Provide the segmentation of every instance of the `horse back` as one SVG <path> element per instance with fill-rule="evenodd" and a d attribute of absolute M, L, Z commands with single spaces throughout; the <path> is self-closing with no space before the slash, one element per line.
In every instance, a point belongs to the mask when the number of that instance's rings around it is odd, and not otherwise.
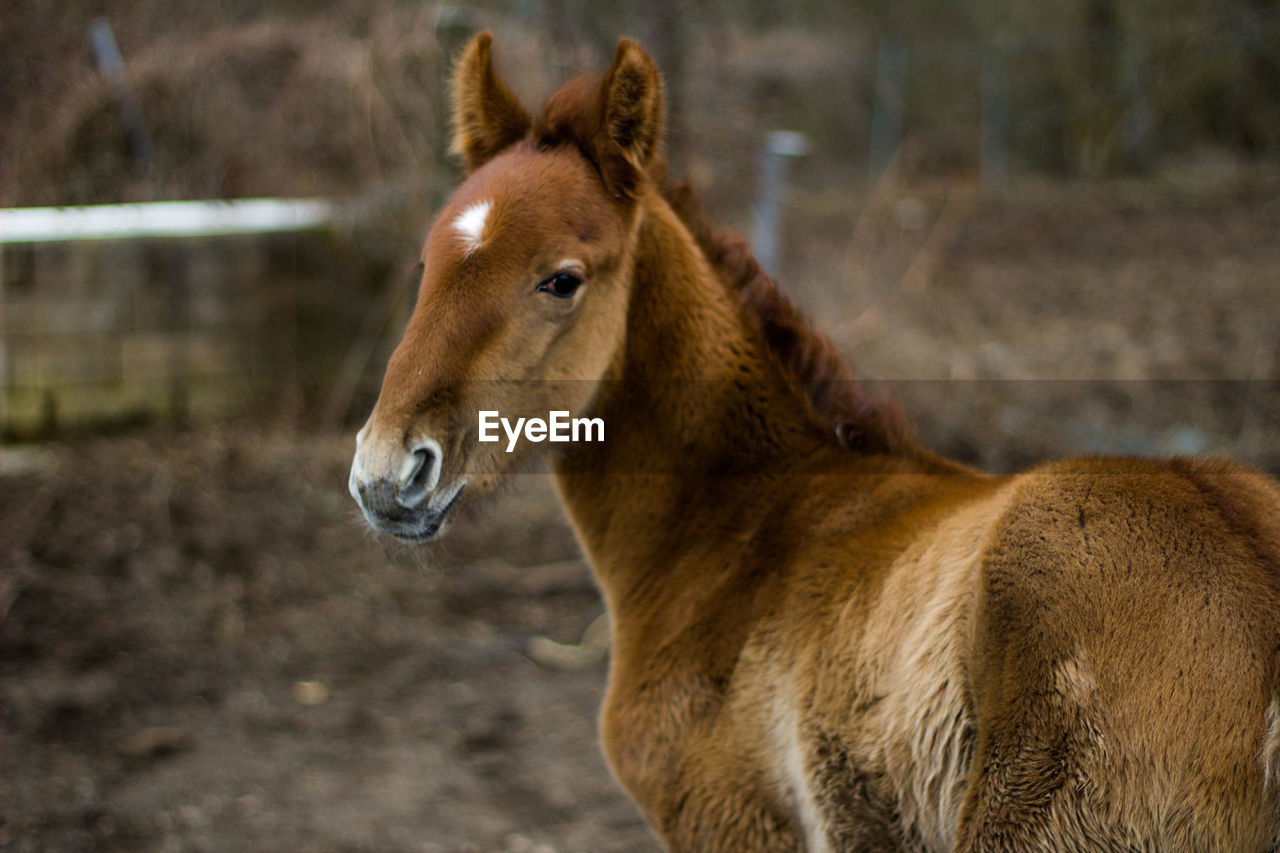
<path fill-rule="evenodd" d="M 961 849 L 1032 849 L 1055 839 L 1122 849 L 1152 843 L 1162 849 L 1263 849 L 1276 835 L 1276 761 L 1280 753 L 1280 676 L 1280 491 L 1265 477 L 1223 460 L 1079 460 L 1048 465 L 1022 476 L 981 560 L 967 668 L 970 699 L 977 723 L 975 748 L 961 824 Z"/>
<path fill-rule="evenodd" d="M 870 522 L 857 505 L 841 510 L 843 480 L 834 476 L 782 501 L 794 511 L 774 514 L 773 549 L 750 539 L 716 565 L 775 566 L 751 597 L 733 595 L 732 574 L 704 576 L 701 604 L 682 612 L 674 598 L 655 610 L 665 619 L 658 655 L 616 650 L 604 734 L 616 770 L 640 796 L 673 849 L 845 850 L 1264 849 L 1274 836 L 1280 733 L 1277 662 L 1280 645 L 1280 495 L 1269 479 L 1219 461 L 1078 460 L 1051 464 L 1007 479 L 957 473 L 885 477 L 872 495 L 881 512 Z M 692 651 L 715 647 L 723 660 L 711 667 Z M 679 674 L 679 690 L 658 690 Z"/>

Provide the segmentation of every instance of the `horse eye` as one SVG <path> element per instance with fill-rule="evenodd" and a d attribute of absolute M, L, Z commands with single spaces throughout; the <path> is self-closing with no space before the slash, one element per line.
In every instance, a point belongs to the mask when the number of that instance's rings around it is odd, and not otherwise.
<path fill-rule="evenodd" d="M 573 295 L 582 283 L 582 279 L 577 274 L 569 272 L 561 272 L 542 282 L 537 286 L 537 290 L 549 293 L 560 298 L 567 298 Z"/>

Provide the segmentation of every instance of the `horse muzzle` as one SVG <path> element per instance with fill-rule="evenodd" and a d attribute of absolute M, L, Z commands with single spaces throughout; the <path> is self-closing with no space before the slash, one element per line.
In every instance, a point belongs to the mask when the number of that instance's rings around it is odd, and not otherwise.
<path fill-rule="evenodd" d="M 377 530 L 408 542 L 424 542 L 435 538 L 442 532 L 448 516 L 457 504 L 466 484 L 464 480 L 459 479 L 444 487 L 440 486 L 443 458 L 440 445 L 432 439 L 421 439 L 396 447 L 389 447 L 367 440 L 367 427 L 357 435 L 357 446 L 349 479 L 349 489 L 368 523 Z"/>

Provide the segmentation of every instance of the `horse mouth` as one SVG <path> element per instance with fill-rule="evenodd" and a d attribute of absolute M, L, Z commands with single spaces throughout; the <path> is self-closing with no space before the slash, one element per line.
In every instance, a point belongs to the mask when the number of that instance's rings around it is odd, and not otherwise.
<path fill-rule="evenodd" d="M 386 533 L 403 542 L 411 544 L 421 544 L 437 538 L 444 532 L 451 513 L 457 505 L 466 485 L 466 481 L 460 479 L 456 484 L 441 492 L 437 498 L 428 502 L 425 508 L 413 518 L 389 523 L 383 520 L 375 525 L 380 531 Z"/>

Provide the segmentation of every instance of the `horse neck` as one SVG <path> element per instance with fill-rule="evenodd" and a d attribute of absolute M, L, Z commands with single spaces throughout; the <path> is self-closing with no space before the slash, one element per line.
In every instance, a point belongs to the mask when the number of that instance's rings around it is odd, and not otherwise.
<path fill-rule="evenodd" d="M 749 494 L 751 486 L 794 470 L 828 470 L 838 454 L 828 427 L 819 423 L 745 320 L 734 295 L 721 283 L 683 224 L 656 191 L 642 200 L 625 342 L 592 407 L 591 415 L 604 418 L 606 442 L 578 445 L 555 461 L 557 486 L 616 618 L 619 603 L 657 565 L 673 565 L 673 550 L 695 538 L 690 531 L 722 528 L 733 521 L 718 516 L 736 511 L 717 498 L 727 482 Z"/>

